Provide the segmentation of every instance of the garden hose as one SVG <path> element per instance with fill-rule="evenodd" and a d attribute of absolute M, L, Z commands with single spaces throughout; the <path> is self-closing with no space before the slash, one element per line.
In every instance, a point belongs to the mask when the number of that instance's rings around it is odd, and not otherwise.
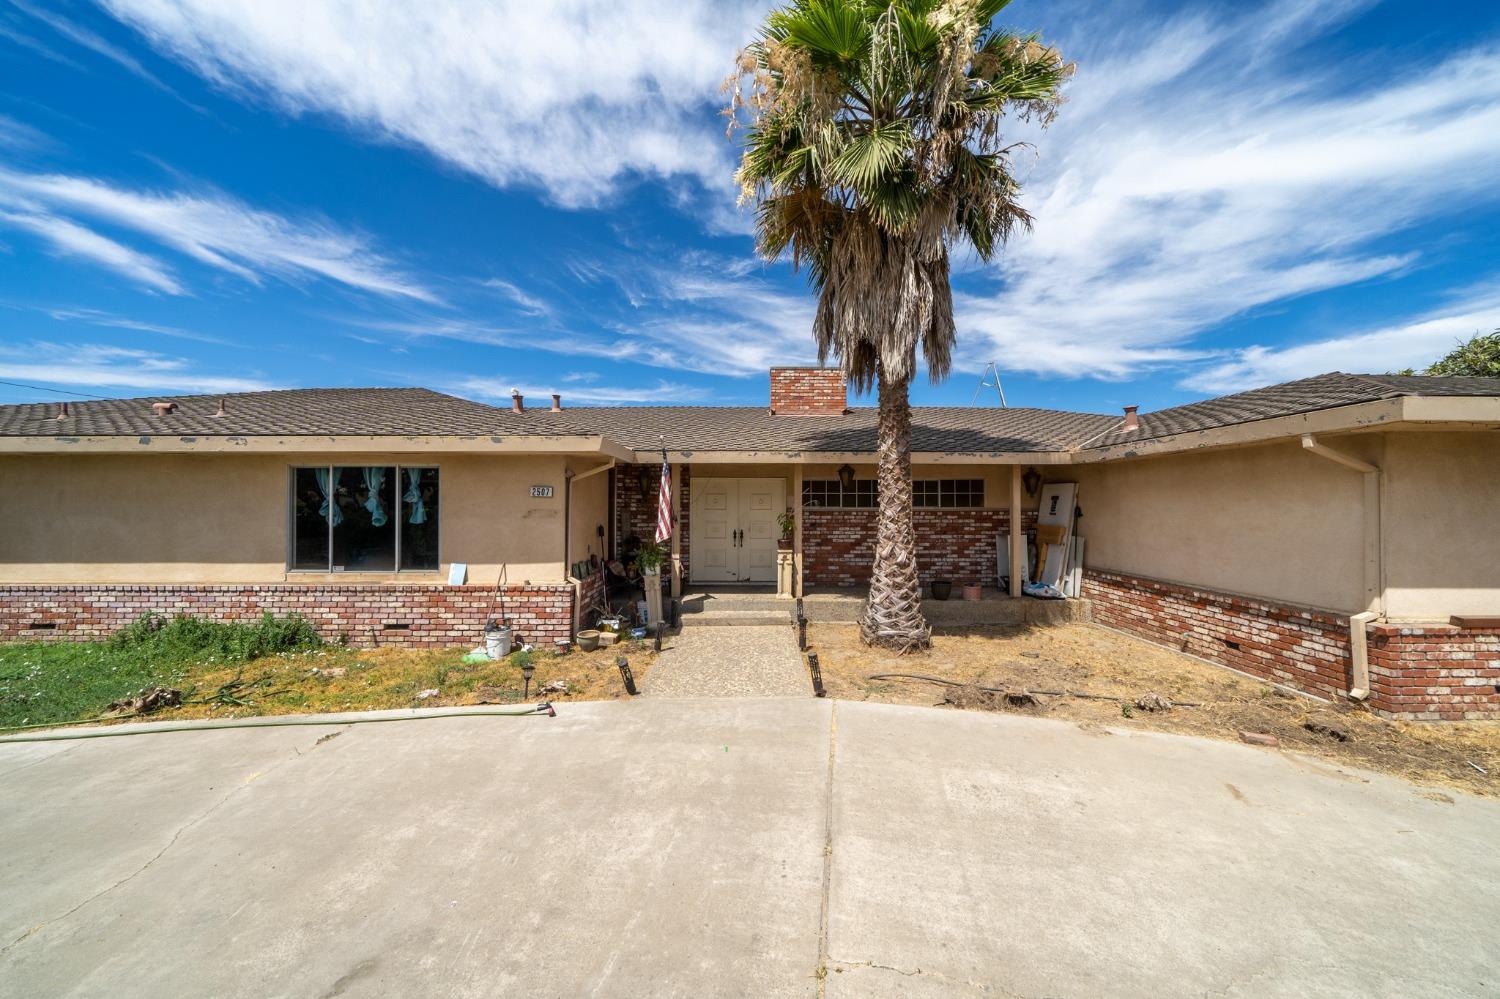
<path fill-rule="evenodd" d="M 32 735 L 0 735 L 0 744 L 38 742 L 130 736 L 185 731 L 300 726 L 336 727 L 345 725 L 467 717 L 511 717 L 540 716 L 555 717 L 556 713 L 550 702 L 540 702 L 520 709 L 476 708 L 427 714 L 410 714 L 375 716 L 263 716 L 241 719 L 186 720 L 141 726 L 122 726 L 83 732 L 54 731 Z M 50 727 L 70 723 L 52 723 Z"/>

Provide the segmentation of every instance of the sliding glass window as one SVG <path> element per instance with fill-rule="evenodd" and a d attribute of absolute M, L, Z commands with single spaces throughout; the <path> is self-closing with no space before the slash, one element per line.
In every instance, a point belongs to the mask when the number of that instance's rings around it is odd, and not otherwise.
<path fill-rule="evenodd" d="M 434 570 L 438 569 L 438 469 L 428 467 L 376 466 L 320 466 L 293 469 L 291 513 L 293 536 L 291 569 L 332 572 L 392 572 L 398 569 Z"/>

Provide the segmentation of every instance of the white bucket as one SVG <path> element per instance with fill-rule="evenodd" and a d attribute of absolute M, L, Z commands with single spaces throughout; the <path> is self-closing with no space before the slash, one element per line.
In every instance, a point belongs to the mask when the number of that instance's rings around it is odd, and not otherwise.
<path fill-rule="evenodd" d="M 512 630 L 508 627 L 502 627 L 484 632 L 486 651 L 491 660 L 499 660 L 509 655 L 512 647 Z"/>

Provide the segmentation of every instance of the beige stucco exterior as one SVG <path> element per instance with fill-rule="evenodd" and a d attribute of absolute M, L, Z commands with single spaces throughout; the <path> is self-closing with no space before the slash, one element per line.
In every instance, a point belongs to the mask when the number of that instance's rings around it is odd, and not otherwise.
<path fill-rule="evenodd" d="M 1386 435 L 1383 508 L 1385 581 L 1388 617 L 1398 620 L 1445 620 L 1452 614 L 1500 615 L 1500 431 L 1396 433 Z"/>
<path fill-rule="evenodd" d="M 301 454 L 95 454 L 0 456 L 0 522 L 14 526 L 0 534 L 0 581 L 26 583 L 95 583 L 446 582 L 451 562 L 467 562 L 470 583 L 494 583 L 504 568 L 509 583 L 563 581 L 564 468 L 569 458 L 559 455 L 389 454 Z M 330 463 L 342 465 L 416 464 L 439 467 L 442 492 L 438 572 L 326 573 L 289 571 L 289 477 L 292 466 Z M 551 498 L 531 498 L 531 485 L 552 485 Z"/>
<path fill-rule="evenodd" d="M 1364 474 L 1308 450 L 1297 440 L 1049 469 L 1048 479 L 1079 481 L 1087 566 L 1347 613 L 1366 610 L 1366 523 L 1378 524 L 1374 605 L 1391 620 L 1446 620 L 1451 614 L 1500 614 L 1500 433 L 1482 430 L 1448 433 L 1417 430 L 1318 436 L 1316 442 L 1379 469 L 1377 510 L 1368 510 Z"/>

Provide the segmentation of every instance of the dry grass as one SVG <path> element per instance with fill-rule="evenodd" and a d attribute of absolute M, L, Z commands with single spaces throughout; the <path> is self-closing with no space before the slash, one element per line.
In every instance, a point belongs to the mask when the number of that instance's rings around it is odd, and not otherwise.
<path fill-rule="evenodd" d="M 520 667 L 510 659 L 474 664 L 461 662 L 467 649 L 419 650 L 388 648 L 366 650 L 331 647 L 315 652 L 270 656 L 231 668 L 190 666 L 180 685 L 187 699 L 207 698 L 237 678 L 249 686 L 238 695 L 250 704 L 215 703 L 187 705 L 151 714 L 152 720 L 294 714 L 521 702 L 524 685 Z M 530 700 L 607 700 L 627 697 L 615 659 L 625 654 L 639 685 L 656 656 L 649 644 L 628 642 L 611 649 L 567 654 L 536 653 Z M 566 692 L 541 692 L 555 680 L 567 684 Z M 421 691 L 434 689 L 439 694 L 419 699 Z"/>
<path fill-rule="evenodd" d="M 1500 798 L 1500 723 L 1402 723 L 1385 720 L 1362 708 L 1330 704 L 1282 691 L 1262 682 L 1091 624 L 1031 628 L 955 630 L 934 635 L 932 651 L 900 656 L 863 646 L 854 625 L 810 625 L 809 648 L 817 652 L 829 697 L 917 704 L 945 703 L 1037 714 L 1093 725 L 1108 725 L 1237 740 L 1240 730 L 1275 735 L 1284 747 L 1355 767 L 1388 773 L 1421 783 L 1433 783 Z M 1123 698 L 1123 702 L 1042 695 L 1039 706 L 1018 708 L 963 690 L 919 682 L 869 679 L 870 675 L 895 672 L 927 674 L 968 684 L 1018 691 L 1080 691 Z M 1152 712 L 1134 706 L 1137 699 L 1154 693 L 1176 703 L 1193 702 L 1203 706 Z M 1469 766 L 1470 761 L 1489 772 L 1484 776 Z M 1343 732 L 1348 738 L 1342 742 L 1329 731 Z"/>

